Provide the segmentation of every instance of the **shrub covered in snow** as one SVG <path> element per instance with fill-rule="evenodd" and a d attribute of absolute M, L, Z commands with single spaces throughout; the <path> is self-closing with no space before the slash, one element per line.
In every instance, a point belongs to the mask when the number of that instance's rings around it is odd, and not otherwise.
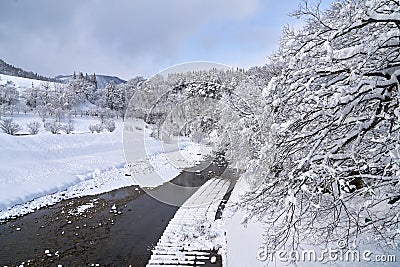
<path fill-rule="evenodd" d="M 55 121 L 50 121 L 52 122 L 46 122 L 44 128 L 45 126 L 45 129 L 53 134 L 59 134 L 63 127 L 62 126 L 59 122 Z"/>
<path fill-rule="evenodd" d="M 22 129 L 20 125 L 16 123 L 14 123 L 12 119 L 3 119 L 0 123 L 0 129 L 4 132 L 10 135 L 14 135 L 19 131 Z"/>
<path fill-rule="evenodd" d="M 62 129 L 66 134 L 70 134 L 71 132 L 75 130 L 75 126 L 73 122 L 70 120 L 67 124 L 63 125 L 62 124 Z"/>
<path fill-rule="evenodd" d="M 31 122 L 27 124 L 28 130 L 31 135 L 35 135 L 39 132 L 40 124 L 39 122 Z"/>
<path fill-rule="evenodd" d="M 98 133 L 102 132 L 103 128 L 103 125 L 99 123 L 100 124 L 90 124 L 88 127 L 91 132 L 92 133 L 96 132 Z"/>
<path fill-rule="evenodd" d="M 109 132 L 113 132 L 116 129 L 115 122 L 111 120 L 105 120 L 103 124 L 104 128 L 108 130 Z"/>

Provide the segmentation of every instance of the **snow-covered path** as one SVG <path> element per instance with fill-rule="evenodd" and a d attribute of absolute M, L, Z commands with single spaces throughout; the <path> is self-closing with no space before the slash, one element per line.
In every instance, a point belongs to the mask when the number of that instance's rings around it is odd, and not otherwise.
<path fill-rule="evenodd" d="M 192 266 L 203 265 L 207 262 L 212 262 L 216 260 L 215 256 L 211 256 L 208 251 L 214 250 L 223 247 L 223 243 L 225 242 L 224 231 L 221 224 L 221 220 L 214 220 L 219 206 L 230 185 L 230 180 L 218 178 L 212 178 L 202 186 L 182 205 L 168 225 L 156 246 L 152 251 L 152 255 L 147 265 L 149 267 L 166 265 L 171 266 Z"/>

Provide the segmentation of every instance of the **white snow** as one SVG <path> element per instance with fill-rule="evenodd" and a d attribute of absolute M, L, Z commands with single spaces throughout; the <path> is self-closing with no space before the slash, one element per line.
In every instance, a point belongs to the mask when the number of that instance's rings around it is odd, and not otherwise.
<path fill-rule="evenodd" d="M 365 45 L 357 45 L 352 47 L 348 47 L 338 50 L 334 50 L 333 53 L 333 58 L 338 59 L 347 59 L 351 57 L 364 51 L 365 49 Z"/>
<path fill-rule="evenodd" d="M 215 220 L 215 216 L 219 205 L 229 187 L 230 181 L 218 178 L 212 178 L 200 187 L 179 209 L 169 223 L 163 234 L 155 247 L 152 251 L 152 255 L 147 266 L 159 266 L 165 264 L 183 265 L 194 264 L 203 264 L 203 261 L 215 261 L 215 258 L 211 258 L 209 254 L 205 251 L 215 249 L 220 249 L 224 250 L 226 242 L 224 232 L 224 225 L 221 219 Z"/>
<path fill-rule="evenodd" d="M 317 258 L 321 257 L 323 250 L 306 244 L 307 242 L 305 239 L 303 246 L 296 251 L 299 257 L 299 261 L 295 262 L 290 262 L 292 251 L 286 251 L 282 250 L 283 256 L 279 257 L 278 253 L 271 258 L 266 256 L 263 243 L 264 238 L 269 238 L 264 235 L 264 226 L 260 220 L 246 220 L 247 224 L 242 224 L 246 211 L 240 208 L 236 205 L 240 200 L 240 196 L 249 189 L 249 185 L 244 176 L 242 176 L 237 183 L 228 201 L 223 214 L 223 220 L 225 220 L 227 245 L 226 250 L 226 261 L 223 266 L 235 267 L 250 266 L 254 267 L 271 266 L 277 266 L 281 267 L 288 266 L 303 266 L 316 267 L 324 264 L 318 260 L 313 261 L 302 258 L 303 253 L 311 250 L 316 252 Z M 356 249 L 351 249 L 358 251 L 361 261 L 353 260 L 350 255 L 348 261 L 344 256 L 342 260 L 338 259 L 332 262 L 332 266 L 344 267 L 347 266 L 365 266 L 373 263 L 377 257 L 383 256 L 387 258 L 393 254 L 396 260 L 391 262 L 379 262 L 383 266 L 398 266 L 398 261 L 400 257 L 400 251 L 384 251 L 372 245 L 364 245 L 365 237 Z M 336 244 L 332 244 L 331 249 L 339 252 L 344 250 L 336 250 L 341 248 Z M 367 258 L 363 258 L 364 252 L 367 252 Z M 329 257 L 325 255 L 324 259 L 329 261 Z"/>
<path fill-rule="evenodd" d="M 6 84 L 8 80 L 14 83 L 19 92 L 21 92 L 28 88 L 32 86 L 32 83 L 34 86 L 38 86 L 41 84 L 46 83 L 48 82 L 40 80 L 26 78 L 13 76 L 8 75 L 0 74 L 0 84 Z M 53 84 L 53 82 L 49 82 L 48 83 Z"/>
<path fill-rule="evenodd" d="M 126 160 L 130 166 L 129 170 L 136 183 L 143 187 L 155 187 L 169 181 L 175 177 L 185 168 L 196 165 L 201 159 L 212 151 L 212 147 L 196 144 L 185 138 L 174 138 L 168 143 L 164 143 L 152 138 L 148 138 L 152 131 L 143 125 L 138 124 L 131 126 L 130 122 L 125 124 L 126 131 L 124 132 L 125 146 L 125 154 Z M 135 137 L 135 129 L 144 129 L 146 139 Z M 144 146 L 145 150 L 137 149 Z M 147 154 L 149 157 L 144 156 Z"/>
<path fill-rule="evenodd" d="M 257 260 L 257 251 L 262 247 L 263 237 L 263 226 L 261 222 L 255 221 L 250 221 L 245 225 L 241 223 L 245 215 L 245 211 L 237 208 L 237 204 L 240 200 L 240 196 L 248 189 L 248 185 L 244 177 L 241 177 L 236 184 L 230 197 L 226 205 L 223 215 L 223 219 L 225 220 L 227 245 L 226 250 L 226 261 L 224 266 L 234 267 L 249 266 L 255 267 L 260 266 L 264 266 L 264 262 Z"/>
<path fill-rule="evenodd" d="M 188 142 L 182 147 L 170 147 L 164 150 L 168 155 L 163 154 L 162 143 L 152 138 L 139 127 L 132 132 L 131 144 L 135 147 L 136 151 L 132 167 L 128 170 L 125 165 L 124 151 L 122 140 L 122 121 L 116 121 L 117 128 L 114 132 L 90 133 L 86 125 L 98 122 L 91 118 L 73 118 L 76 125 L 76 129 L 73 134 L 52 134 L 41 128 L 38 135 L 12 136 L 0 132 L 0 220 L 25 214 L 45 206 L 53 204 L 63 199 L 87 195 L 94 195 L 127 186 L 138 184 L 135 178 L 143 176 L 150 177 L 148 186 L 156 186 L 172 179 L 185 167 L 193 166 L 195 161 L 200 160 L 206 154 L 198 155 L 198 145 Z M 14 121 L 22 125 L 30 121 L 40 121 L 39 118 L 29 115 L 19 115 L 14 117 Z M 144 138 L 153 144 L 146 153 L 143 143 Z M 134 123 L 142 126 L 143 122 L 138 120 Z M 189 157 L 187 161 L 182 160 L 182 155 Z M 176 162 L 180 164 L 171 165 L 168 161 Z M 156 171 L 150 164 L 157 166 Z M 164 179 L 160 182 L 160 175 Z M 130 172 L 133 176 L 127 176 Z"/>
<path fill-rule="evenodd" d="M 2 133 L 0 135 L 0 148 L 2 152 L 0 158 L 0 180 L 1 186 L 0 193 L 0 209 L 3 210 L 14 205 L 23 203 L 38 197 L 59 191 L 91 177 L 90 173 L 104 171 L 114 166 L 122 164 L 124 159 L 121 138 L 121 131 L 117 130 L 112 133 L 106 132 L 98 134 L 60 134 L 54 135 L 46 132 L 40 133 L 34 136 L 29 135 L 25 136 L 12 136 Z"/>
<path fill-rule="evenodd" d="M 69 214 L 72 215 L 79 215 L 83 213 L 87 210 L 94 207 L 94 202 L 97 200 L 95 199 L 90 202 L 79 206 L 74 210 L 69 211 Z"/>

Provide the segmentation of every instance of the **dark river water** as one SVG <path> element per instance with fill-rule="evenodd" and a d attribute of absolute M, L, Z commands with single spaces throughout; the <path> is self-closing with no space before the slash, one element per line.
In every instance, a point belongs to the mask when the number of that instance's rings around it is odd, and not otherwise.
<path fill-rule="evenodd" d="M 130 186 L 95 196 L 88 196 L 66 200 L 51 206 L 0 225 L 0 266 L 14 266 L 22 263 L 26 266 L 145 266 L 151 255 L 151 250 L 155 245 L 169 222 L 179 207 L 166 204 L 155 199 L 136 186 Z M 227 165 L 222 156 L 215 160 L 204 162 L 199 166 L 183 172 L 172 181 L 175 185 L 188 186 L 184 191 L 180 190 L 178 194 L 174 191 L 175 187 L 168 183 L 154 189 L 154 193 L 173 196 L 174 201 L 182 204 L 206 181 L 212 177 L 221 175 L 225 170 Z M 93 203 L 93 207 L 80 214 L 69 213 L 85 203 Z M 216 264 L 209 263 L 201 266 L 221 266 L 221 261 L 219 256 Z M 202 169 L 200 173 L 194 170 Z"/>

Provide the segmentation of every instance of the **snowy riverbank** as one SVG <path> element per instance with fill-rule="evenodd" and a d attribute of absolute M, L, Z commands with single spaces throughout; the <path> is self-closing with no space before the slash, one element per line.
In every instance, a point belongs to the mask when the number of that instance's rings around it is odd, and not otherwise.
<path fill-rule="evenodd" d="M 133 139 L 132 145 L 138 149 L 130 170 L 126 170 L 122 139 L 123 121 L 117 121 L 115 132 L 89 133 L 88 124 L 96 123 L 95 119 L 87 118 L 73 118 L 76 128 L 73 134 L 52 134 L 41 129 L 38 135 L 13 136 L 2 133 L 0 135 L 0 220 L 28 213 L 38 208 L 53 204 L 63 199 L 86 195 L 92 195 L 131 185 L 137 184 L 134 176 L 145 175 L 151 177 L 162 174 L 164 181 L 172 179 L 180 172 L 180 168 L 189 167 L 204 156 L 199 154 L 199 146 L 187 141 L 182 143 L 178 150 L 174 150 L 149 136 L 149 132 L 143 130 L 144 123 L 138 120 L 132 133 Z M 37 117 L 26 115 L 18 115 L 13 119 L 22 126 L 31 121 L 41 121 Z M 150 140 L 153 147 L 165 147 L 169 154 L 164 154 L 158 149 L 151 148 L 144 152 L 143 139 Z M 174 158 L 187 158 L 187 162 L 180 160 L 178 164 L 167 164 Z M 149 182 L 147 186 L 156 186 L 156 184 Z M 148 164 L 159 167 L 154 169 Z"/>

